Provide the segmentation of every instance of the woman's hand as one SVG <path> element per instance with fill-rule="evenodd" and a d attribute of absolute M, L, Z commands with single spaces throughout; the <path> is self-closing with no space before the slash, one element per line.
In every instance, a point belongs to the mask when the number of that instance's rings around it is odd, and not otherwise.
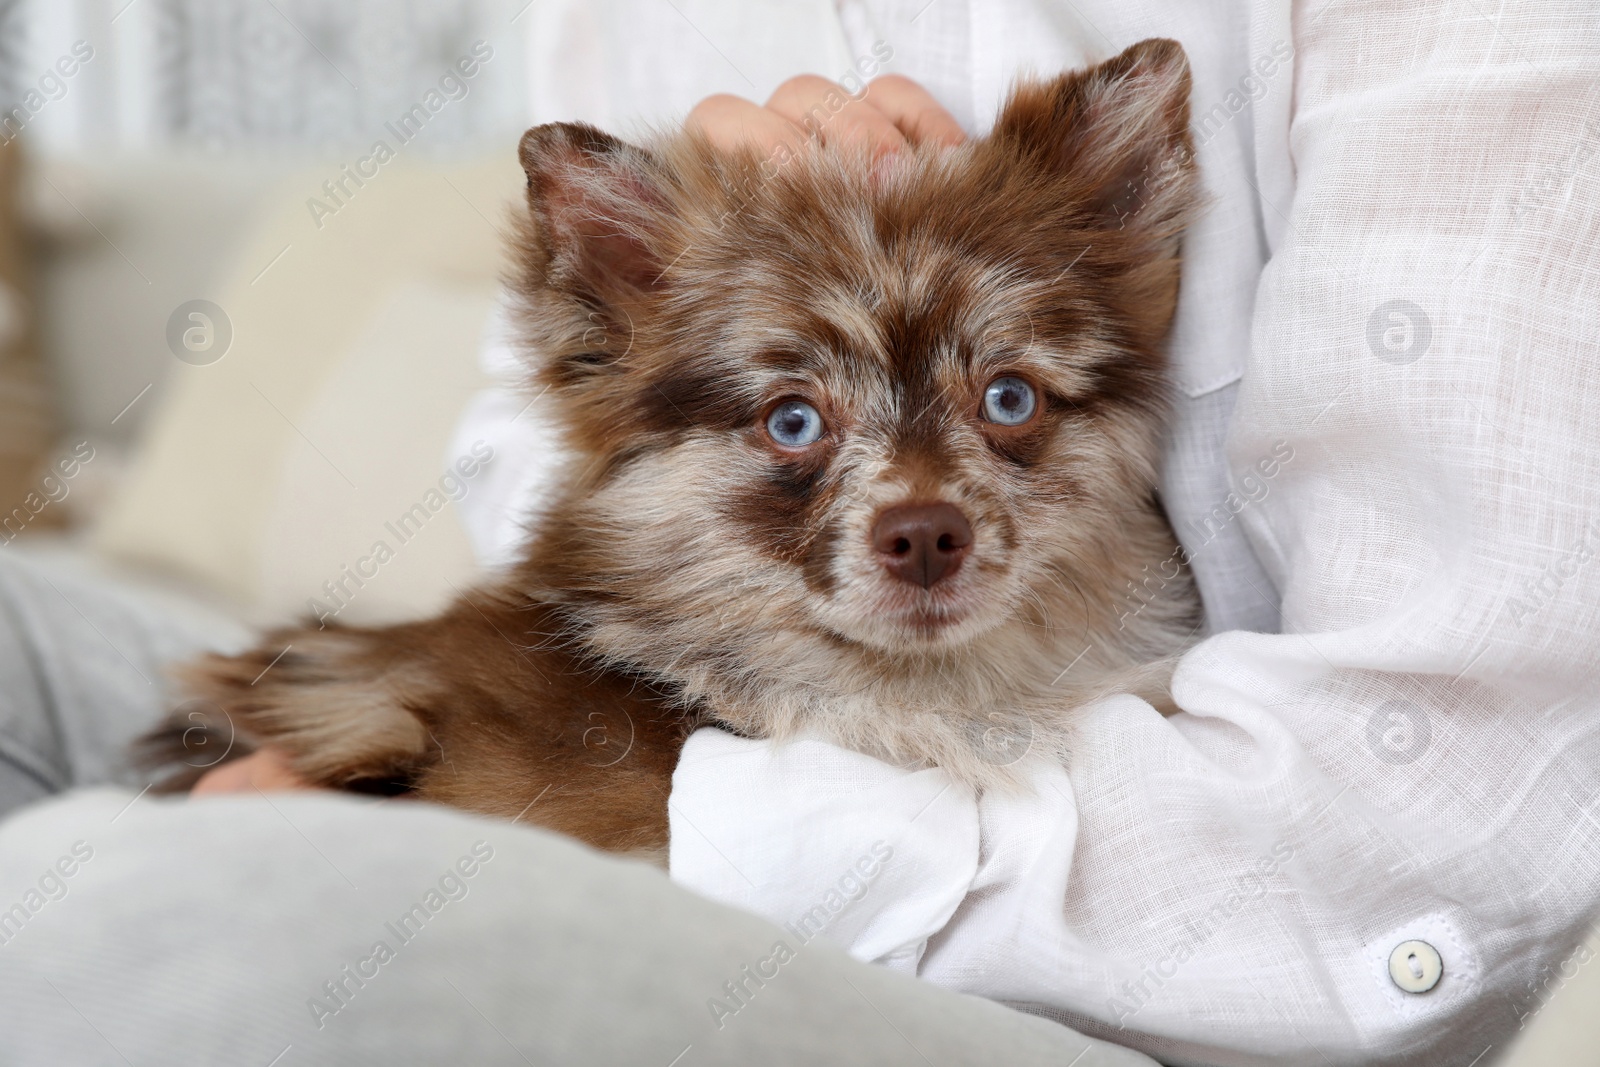
<path fill-rule="evenodd" d="M 729 93 L 714 95 L 702 101 L 689 114 L 686 125 L 704 133 L 714 145 L 726 149 L 750 145 L 769 153 L 783 148 L 798 152 L 814 137 L 825 143 L 865 145 L 875 158 L 918 144 L 957 145 L 966 137 L 952 116 L 919 84 L 903 76 L 891 74 L 875 78 L 858 97 L 852 97 L 841 85 L 815 75 L 800 75 L 782 83 L 763 107 Z"/>
<path fill-rule="evenodd" d="M 207 772 L 190 791 L 192 796 L 276 790 L 301 790 L 315 788 L 294 773 L 285 758 L 275 749 L 264 748 L 249 755 L 220 765 Z"/>

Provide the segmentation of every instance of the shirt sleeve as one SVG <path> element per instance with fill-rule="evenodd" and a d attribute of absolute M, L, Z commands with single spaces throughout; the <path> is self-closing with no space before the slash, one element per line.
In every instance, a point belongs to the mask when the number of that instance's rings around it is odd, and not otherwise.
<path fill-rule="evenodd" d="M 811 739 L 775 746 L 706 727 L 690 735 L 670 797 L 670 865 L 677 881 L 708 896 L 774 918 L 801 947 L 818 937 L 842 946 L 858 958 L 914 973 L 932 935 L 944 927 L 969 891 L 977 870 L 978 822 L 974 794 L 937 769 L 906 772 L 865 756 Z M 728 842 L 737 842 L 735 856 L 722 850 Z"/>
<path fill-rule="evenodd" d="M 937 931 L 908 925 L 877 945 L 924 939 L 916 971 L 927 979 L 1047 1014 L 1175 1064 L 1472 1063 L 1534 1015 L 1600 899 L 1600 564 L 1600 378 L 1592 372 L 1600 335 L 1600 105 L 1592 12 L 1562 16 L 1529 4 L 1448 15 L 1421 6 L 1315 2 L 1295 10 L 1294 104 L 1280 132 L 1290 181 L 1264 183 L 1260 204 L 1273 255 L 1257 287 L 1249 358 L 1227 442 L 1234 510 L 1269 576 L 1259 596 L 1281 606 L 1282 633 L 1223 632 L 1187 655 L 1173 683 L 1181 713 L 1168 718 L 1126 695 L 1081 710 L 1070 764 L 1034 767 L 1028 794 L 952 797 L 947 848 L 931 835 L 884 836 L 898 862 L 947 880 L 973 872 L 962 899 Z M 872 790 L 819 800 L 749 742 L 748 771 L 707 787 L 728 810 L 764 809 L 758 827 L 731 818 L 717 826 L 716 849 L 736 867 L 782 832 L 837 844 L 803 860 L 826 871 L 853 859 L 852 821 L 911 798 L 914 776 L 890 768 Z M 742 904 L 785 921 L 797 902 L 779 871 L 765 867 L 739 892 Z M 861 758 L 813 745 L 805 775 Z M 714 772 L 691 744 L 674 789 Z"/>

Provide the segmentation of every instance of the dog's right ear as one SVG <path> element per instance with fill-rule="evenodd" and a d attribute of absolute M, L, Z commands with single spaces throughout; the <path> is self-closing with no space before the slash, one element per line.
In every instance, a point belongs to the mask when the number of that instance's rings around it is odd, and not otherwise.
<path fill-rule="evenodd" d="M 520 142 L 519 155 L 527 177 L 528 200 L 533 222 L 529 266 L 537 270 L 544 285 L 602 307 L 623 303 L 656 289 L 667 262 L 662 255 L 665 232 L 664 203 L 656 165 L 646 152 L 583 123 L 552 123 L 529 129 Z"/>

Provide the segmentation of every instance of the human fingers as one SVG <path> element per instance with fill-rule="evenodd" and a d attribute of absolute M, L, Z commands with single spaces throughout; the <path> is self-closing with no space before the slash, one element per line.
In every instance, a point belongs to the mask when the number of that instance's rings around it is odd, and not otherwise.
<path fill-rule="evenodd" d="M 815 75 L 801 75 L 785 81 L 773 94 L 765 106 L 808 134 L 826 143 L 863 145 L 875 156 L 906 148 L 906 138 L 890 119 L 875 107 L 859 98 L 853 97 L 837 83 Z"/>
<path fill-rule="evenodd" d="M 703 100 L 692 109 L 686 121 L 686 127 L 703 132 L 715 147 L 726 150 L 753 145 L 767 155 L 783 146 L 797 152 L 807 140 L 800 129 L 777 112 L 730 94 L 717 94 Z"/>
<path fill-rule="evenodd" d="M 965 140 L 966 134 L 950 113 L 920 84 L 902 75 L 888 74 L 872 80 L 868 85 L 864 101 L 889 120 L 911 144 L 957 145 Z"/>
<path fill-rule="evenodd" d="M 312 789 L 311 784 L 294 773 L 286 759 L 275 750 L 267 748 L 221 765 L 208 771 L 191 790 L 191 795 L 215 795 L 254 791 Z"/>

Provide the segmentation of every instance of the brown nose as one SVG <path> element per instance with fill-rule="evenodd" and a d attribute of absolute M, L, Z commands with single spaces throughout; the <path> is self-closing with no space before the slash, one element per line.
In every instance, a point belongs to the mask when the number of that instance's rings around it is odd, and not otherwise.
<path fill-rule="evenodd" d="M 928 588 L 956 571 L 972 542 L 972 530 L 963 513 L 948 502 L 892 506 L 880 513 L 873 528 L 872 542 L 887 570 L 898 579 Z"/>

